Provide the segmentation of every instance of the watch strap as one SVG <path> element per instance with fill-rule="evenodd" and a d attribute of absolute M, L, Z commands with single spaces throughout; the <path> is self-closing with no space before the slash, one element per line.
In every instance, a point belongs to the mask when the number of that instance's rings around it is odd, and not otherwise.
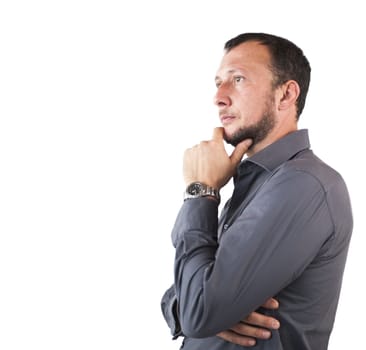
<path fill-rule="evenodd" d="M 209 196 L 214 197 L 220 204 L 220 195 L 219 190 L 213 187 L 212 187 L 200 182 L 195 182 L 189 185 L 188 185 L 184 194 L 184 200 L 203 197 Z M 194 187 L 194 191 L 190 190 Z"/>

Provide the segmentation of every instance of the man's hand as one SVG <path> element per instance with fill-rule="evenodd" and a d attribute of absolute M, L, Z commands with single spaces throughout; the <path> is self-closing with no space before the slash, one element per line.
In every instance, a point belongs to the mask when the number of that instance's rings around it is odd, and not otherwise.
<path fill-rule="evenodd" d="M 217 189 L 222 188 L 230 179 L 234 174 L 237 166 L 253 141 L 248 139 L 243 141 L 237 145 L 230 156 L 227 153 L 224 144 L 224 130 L 221 126 L 214 129 L 212 140 L 207 141 L 203 141 L 199 144 L 187 150 L 184 155 L 183 173 L 185 181 L 187 185 L 196 181 L 202 182 Z"/>
<path fill-rule="evenodd" d="M 279 321 L 272 317 L 261 314 L 257 312 L 253 312 L 239 323 L 230 329 L 226 331 L 220 332 L 217 336 L 227 341 L 238 345 L 245 346 L 254 346 L 256 343 L 256 339 L 268 339 L 272 336 L 270 330 L 274 330 L 279 329 L 280 325 Z M 262 307 L 269 309 L 275 310 L 279 307 L 279 303 L 275 299 L 271 298 L 265 302 Z"/>

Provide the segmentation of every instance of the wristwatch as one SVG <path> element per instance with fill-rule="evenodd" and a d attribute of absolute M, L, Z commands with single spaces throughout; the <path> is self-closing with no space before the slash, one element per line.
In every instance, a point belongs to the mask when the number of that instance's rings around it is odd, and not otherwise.
<path fill-rule="evenodd" d="M 190 184 L 189 184 L 186 189 L 184 195 L 184 200 L 189 199 L 203 197 L 207 196 L 211 196 L 214 197 L 220 204 L 220 197 L 219 190 L 215 188 L 209 186 L 203 183 L 199 182 L 194 182 Z"/>

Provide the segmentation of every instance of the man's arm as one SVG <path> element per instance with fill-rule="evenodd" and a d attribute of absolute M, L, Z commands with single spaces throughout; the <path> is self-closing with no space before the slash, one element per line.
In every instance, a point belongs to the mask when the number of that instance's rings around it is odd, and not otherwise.
<path fill-rule="evenodd" d="M 272 317 L 253 311 L 255 312 L 250 313 L 246 318 L 230 329 L 219 333 L 216 335 L 227 341 L 238 345 L 250 347 L 256 345 L 256 339 L 269 339 L 271 336 L 271 330 L 275 330 L 279 329 L 280 325 L 279 321 Z M 279 306 L 278 301 L 270 297 L 262 306 L 262 308 L 276 310 Z"/>
<path fill-rule="evenodd" d="M 175 287 L 179 308 L 178 312 L 183 334 L 193 338 L 209 337 L 231 327 L 260 306 L 272 295 L 277 295 L 283 288 L 300 275 L 317 254 L 321 246 L 329 237 L 332 224 L 322 185 L 310 173 L 293 168 L 282 167 L 273 174 L 233 224 L 224 231 L 219 245 L 217 239 L 218 217 L 218 202 L 205 198 L 188 199 L 182 206 L 172 232 L 172 240 L 176 249 L 175 266 Z M 184 163 L 185 181 L 201 181 L 212 187 L 221 188 L 226 182 L 232 171 L 232 159 L 239 159 L 238 146 L 227 160 L 220 145 L 221 136 L 216 129 L 213 139 L 196 146 L 186 152 Z"/>
<path fill-rule="evenodd" d="M 256 343 L 256 339 L 266 339 L 270 338 L 271 334 L 270 330 L 278 329 L 280 325 L 278 320 L 272 317 L 254 311 L 247 317 L 235 326 L 228 330 L 219 333 L 217 336 L 229 342 L 243 346 L 254 346 Z M 171 331 L 173 339 L 183 336 L 177 314 L 177 299 L 175 293 L 174 284 L 164 294 L 161 303 L 162 313 Z M 262 305 L 263 308 L 271 310 L 277 309 L 279 305 L 276 299 L 271 298 Z"/>

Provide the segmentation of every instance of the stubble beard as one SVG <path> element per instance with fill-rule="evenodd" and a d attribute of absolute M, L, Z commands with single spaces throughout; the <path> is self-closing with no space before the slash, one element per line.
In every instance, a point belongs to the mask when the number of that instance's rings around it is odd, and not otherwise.
<path fill-rule="evenodd" d="M 273 99 L 269 99 L 265 110 L 263 114 L 261 119 L 255 124 L 243 127 L 238 130 L 232 135 L 227 135 L 225 131 L 224 136 L 225 141 L 235 147 L 241 142 L 247 139 L 252 139 L 252 143 L 251 147 L 265 139 L 267 136 L 273 129 L 275 125 L 275 119 L 273 111 Z"/>

